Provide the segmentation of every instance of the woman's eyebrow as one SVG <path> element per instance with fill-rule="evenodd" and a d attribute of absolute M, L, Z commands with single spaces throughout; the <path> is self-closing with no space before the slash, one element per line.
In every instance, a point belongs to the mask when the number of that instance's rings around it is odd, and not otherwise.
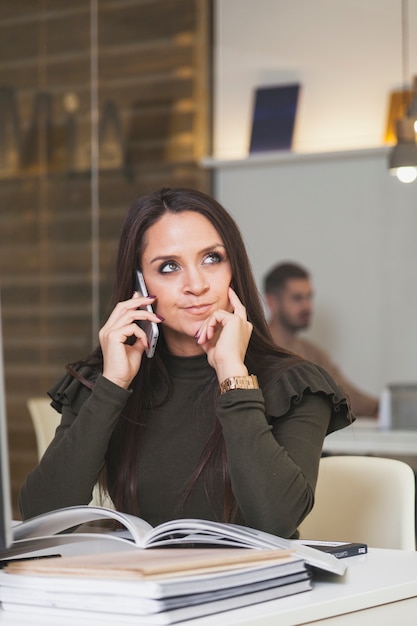
<path fill-rule="evenodd" d="M 170 254 L 159 255 L 155 257 L 150 260 L 150 264 L 157 262 L 161 262 L 171 260 L 177 261 L 181 257 L 181 253 L 176 253 Z M 220 247 L 225 249 L 224 244 L 220 243 L 213 243 L 212 245 L 208 246 L 201 250 L 197 251 L 197 254 L 200 255 L 210 252 Z"/>
<path fill-rule="evenodd" d="M 163 255 L 157 256 L 153 258 L 150 260 L 150 264 L 152 264 L 156 262 L 161 262 L 171 260 L 176 260 L 181 256 L 177 254 L 170 254 L 168 255 Z"/>

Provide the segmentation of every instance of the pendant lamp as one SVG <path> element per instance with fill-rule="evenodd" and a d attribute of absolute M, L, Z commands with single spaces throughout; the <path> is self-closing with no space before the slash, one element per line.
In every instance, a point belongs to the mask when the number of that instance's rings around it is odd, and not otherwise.
<path fill-rule="evenodd" d="M 417 177 L 417 153 L 416 132 L 417 110 L 415 113 L 413 108 L 417 108 L 417 99 L 416 86 L 414 83 L 414 90 L 410 105 L 405 106 L 405 116 L 396 120 L 396 129 L 397 143 L 392 150 L 389 156 L 389 170 L 392 175 L 396 175 L 401 182 L 408 183 L 413 182 Z M 406 83 L 408 78 L 408 0 L 402 0 L 402 46 L 403 84 L 403 92 L 406 93 L 407 89 Z"/>

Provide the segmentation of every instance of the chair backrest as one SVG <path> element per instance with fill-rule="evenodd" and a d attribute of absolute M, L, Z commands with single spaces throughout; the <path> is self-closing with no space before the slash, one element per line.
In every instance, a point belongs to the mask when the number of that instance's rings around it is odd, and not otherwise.
<path fill-rule="evenodd" d="M 38 457 L 40 459 L 43 455 L 50 442 L 51 442 L 55 434 L 56 429 L 60 422 L 60 414 L 50 406 L 50 398 L 38 397 L 36 398 L 30 398 L 27 402 L 28 407 L 34 428 L 36 437 Z"/>
<path fill-rule="evenodd" d="M 49 444 L 52 440 L 55 434 L 56 429 L 60 422 L 61 416 L 50 404 L 50 399 L 46 397 L 33 397 L 28 400 L 27 404 L 34 428 L 36 437 L 37 445 L 38 459 L 40 460 Z M 93 492 L 93 498 L 90 504 L 94 505 L 103 506 L 110 508 L 115 508 L 108 494 L 101 494 L 99 487 L 96 485 Z"/>
<path fill-rule="evenodd" d="M 369 547 L 415 550 L 415 477 L 412 468 L 402 461 L 384 458 L 363 456 L 330 456 L 321 458 L 314 508 L 301 524 L 299 530 L 301 539 L 332 541 L 365 542 Z"/>

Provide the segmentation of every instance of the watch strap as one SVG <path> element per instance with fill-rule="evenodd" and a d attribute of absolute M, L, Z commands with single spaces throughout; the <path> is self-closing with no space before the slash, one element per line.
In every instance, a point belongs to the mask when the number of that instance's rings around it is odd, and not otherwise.
<path fill-rule="evenodd" d="M 256 375 L 251 374 L 246 376 L 238 376 L 230 377 L 224 380 L 220 385 L 220 393 L 223 394 L 231 390 L 236 389 L 259 389 L 258 379 Z"/>

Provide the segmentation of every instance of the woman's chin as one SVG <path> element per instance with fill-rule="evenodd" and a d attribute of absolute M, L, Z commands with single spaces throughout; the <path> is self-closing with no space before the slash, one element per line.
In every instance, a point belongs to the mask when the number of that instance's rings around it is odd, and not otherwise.
<path fill-rule="evenodd" d="M 199 327 L 187 329 L 186 334 L 181 332 L 166 332 L 166 327 L 164 330 L 165 340 L 168 348 L 171 353 L 178 356 L 196 356 L 203 353 L 204 349 L 196 342 L 196 337 Z"/>

